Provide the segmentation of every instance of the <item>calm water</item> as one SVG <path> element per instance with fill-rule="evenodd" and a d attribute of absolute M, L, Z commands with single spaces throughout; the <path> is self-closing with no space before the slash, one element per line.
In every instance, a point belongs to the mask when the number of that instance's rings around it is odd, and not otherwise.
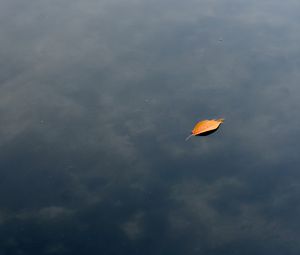
<path fill-rule="evenodd" d="M 278 0 L 186 0 L 1 0 L 0 8 L 0 255 L 34 255 L 55 254 L 62 255 L 97 254 L 124 255 L 222 255 L 296 255 L 300 254 L 300 142 L 300 45 L 300 2 L 295 0 L 282 1 Z M 225 122 L 218 131 L 210 136 L 184 140 L 196 122 L 202 119 L 225 117 Z"/>

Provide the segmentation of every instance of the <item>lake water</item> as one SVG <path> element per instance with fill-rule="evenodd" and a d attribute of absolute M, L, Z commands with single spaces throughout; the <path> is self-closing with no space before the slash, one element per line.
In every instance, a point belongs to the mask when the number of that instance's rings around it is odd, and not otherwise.
<path fill-rule="evenodd" d="M 295 0 L 226 0 L 71 0 L 1 0 L 0 8 L 0 255 L 82 254 L 133 255 L 241 255 L 300 255 L 300 142 L 300 71 L 300 2 Z M 226 118 L 219 130 L 210 136 L 185 139 L 197 121 L 211 118 Z"/>

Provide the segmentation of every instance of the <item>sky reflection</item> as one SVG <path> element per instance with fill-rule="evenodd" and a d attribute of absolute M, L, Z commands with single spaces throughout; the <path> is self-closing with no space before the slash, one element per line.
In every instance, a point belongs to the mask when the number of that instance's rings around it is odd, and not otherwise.
<path fill-rule="evenodd" d="M 214 1 L 129 0 L 123 1 L 70 0 L 36 1 L 3 0 L 0 4 L 0 117 L 0 184 L 0 254 L 203 254 L 207 255 L 232 254 L 299 254 L 299 214 L 300 176 L 298 172 L 299 158 L 300 119 L 297 112 L 300 106 L 299 69 L 300 62 L 299 3 L 295 1 Z M 186 137 L 196 122 L 202 119 L 225 117 L 225 122 L 217 132 L 207 137 L 196 137 L 185 142 Z"/>

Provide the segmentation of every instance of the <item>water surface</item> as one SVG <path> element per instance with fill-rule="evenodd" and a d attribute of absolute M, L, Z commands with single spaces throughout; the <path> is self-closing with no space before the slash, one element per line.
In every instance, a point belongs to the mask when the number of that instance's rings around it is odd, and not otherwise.
<path fill-rule="evenodd" d="M 300 60 L 299 1 L 259 0 L 242 1 L 180 0 L 84 0 L 3 0 L 0 4 L 0 224 L 0 254 L 73 254 L 152 254 L 218 255 L 225 254 L 287 255 L 300 253 L 300 231 L 299 208 L 300 192 L 299 156 L 300 120 L 298 110 L 300 106 L 299 70 Z M 217 132 L 209 136 L 185 139 L 196 122 L 203 118 L 225 118 L 225 122 Z"/>

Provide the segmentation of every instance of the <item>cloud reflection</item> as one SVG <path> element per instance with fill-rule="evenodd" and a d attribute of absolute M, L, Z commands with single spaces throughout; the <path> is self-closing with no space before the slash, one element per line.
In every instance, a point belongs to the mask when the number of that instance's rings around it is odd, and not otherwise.
<path fill-rule="evenodd" d="M 17 0 L 7 1 L 0 3 L 1 28 L 0 93 L 0 144 L 2 151 L 0 158 L 0 196 L 1 254 L 91 254 L 299 254 L 299 241 L 298 199 L 299 191 L 298 157 L 299 119 L 296 112 L 299 107 L 299 43 L 297 2 L 261 1 L 244 2 L 233 0 L 222 3 L 218 1 L 98 1 L 30 1 L 25 4 Z M 224 115 L 226 121 L 220 130 L 209 137 L 199 137 L 186 143 L 184 139 L 192 124 L 199 119 L 212 118 Z"/>

